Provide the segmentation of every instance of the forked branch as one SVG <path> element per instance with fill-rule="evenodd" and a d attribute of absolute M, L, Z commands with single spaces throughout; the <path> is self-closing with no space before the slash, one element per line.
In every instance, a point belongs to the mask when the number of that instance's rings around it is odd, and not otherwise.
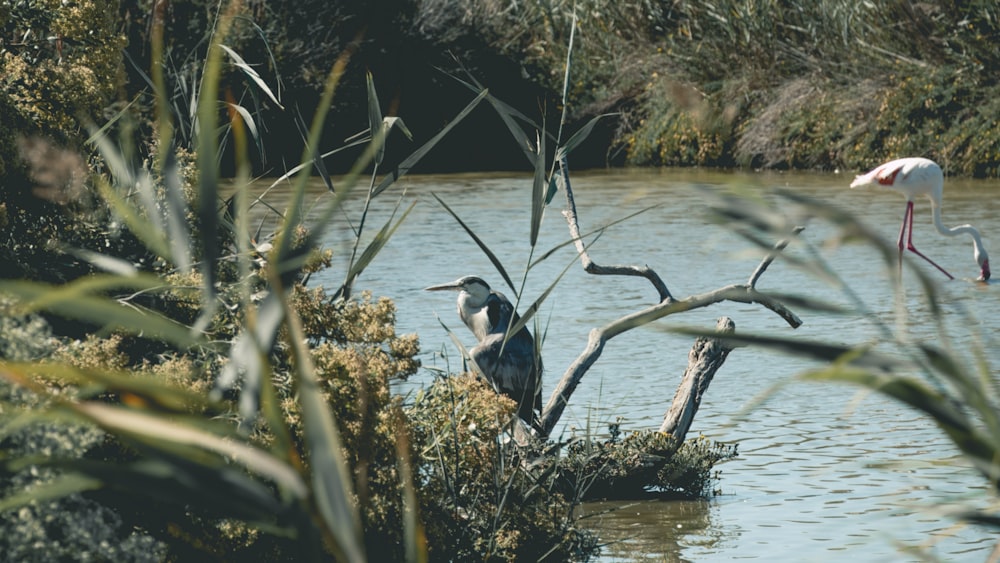
<path fill-rule="evenodd" d="M 544 407 L 539 424 L 542 436 L 547 437 L 555 426 L 573 393 L 584 375 L 600 356 L 607 341 L 618 335 L 666 316 L 727 301 L 761 305 L 778 315 L 794 329 L 803 324 L 799 317 L 779 300 L 756 289 L 756 283 L 772 262 L 775 256 L 787 246 L 788 240 L 779 241 L 757 267 L 746 284 L 732 284 L 715 290 L 681 299 L 674 298 L 658 274 L 647 266 L 598 266 L 591 258 L 580 236 L 577 214 L 565 157 L 560 162 L 560 172 L 568 209 L 562 211 L 586 272 L 598 275 L 617 275 L 640 276 L 649 280 L 659 293 L 660 301 L 649 307 L 624 316 L 602 327 L 591 330 L 586 347 L 564 374 Z M 797 228 L 793 234 L 801 233 L 802 228 Z"/>

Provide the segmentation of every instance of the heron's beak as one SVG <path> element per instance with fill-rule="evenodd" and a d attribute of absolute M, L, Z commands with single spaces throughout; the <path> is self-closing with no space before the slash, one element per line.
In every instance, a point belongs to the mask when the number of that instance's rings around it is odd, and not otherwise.
<path fill-rule="evenodd" d="M 462 287 L 456 282 L 450 282 L 444 284 L 436 285 L 424 288 L 424 290 L 429 291 L 434 291 L 457 290 Z"/>

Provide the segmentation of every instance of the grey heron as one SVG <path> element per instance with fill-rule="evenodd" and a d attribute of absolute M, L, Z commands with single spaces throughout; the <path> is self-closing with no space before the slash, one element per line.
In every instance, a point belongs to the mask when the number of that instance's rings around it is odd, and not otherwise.
<path fill-rule="evenodd" d="M 509 336 L 505 346 L 503 341 L 508 328 L 520 320 L 512 304 L 502 293 L 492 290 L 486 282 L 475 276 L 466 276 L 452 282 L 424 288 L 429 291 L 458 290 L 457 307 L 460 318 L 475 336 L 479 343 L 470 350 L 470 355 L 475 364 L 491 384 L 500 392 L 514 399 L 518 405 L 518 416 L 530 426 L 541 407 L 541 359 L 536 355 L 533 337 L 526 327 Z"/>

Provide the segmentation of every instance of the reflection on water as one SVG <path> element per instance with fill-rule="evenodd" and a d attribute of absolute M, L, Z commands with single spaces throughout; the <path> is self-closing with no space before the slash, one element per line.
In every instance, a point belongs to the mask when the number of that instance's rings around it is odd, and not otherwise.
<path fill-rule="evenodd" d="M 987 495 L 981 479 L 962 461 L 937 428 L 911 411 L 882 398 L 842 386 L 789 383 L 795 374 L 815 366 L 807 361 L 744 347 L 733 352 L 707 392 L 692 431 L 723 442 L 739 442 L 740 457 L 721 466 L 720 496 L 693 502 L 595 503 L 584 507 L 588 522 L 607 543 L 605 560 L 729 561 L 735 559 L 814 561 L 857 561 L 918 560 L 904 548 L 917 547 L 948 561 L 984 561 L 996 538 L 983 529 L 957 526 L 937 509 L 943 502 L 981 500 Z M 682 297 L 746 280 L 758 262 L 746 242 L 707 219 L 705 193 L 696 186 L 735 185 L 751 194 L 779 186 L 850 210 L 894 241 L 904 209 L 903 199 L 893 192 L 847 190 L 847 175 L 727 174 L 706 171 L 616 172 L 577 174 L 574 183 L 582 230 L 590 230 L 650 206 L 660 206 L 606 230 L 591 248 L 593 259 L 603 264 L 648 264 L 660 273 L 675 296 Z M 398 197 L 419 204 L 357 285 L 397 301 L 399 331 L 420 334 L 425 366 L 445 367 L 457 357 L 438 318 L 471 343 L 455 312 L 454 297 L 424 293 L 421 288 L 473 273 L 500 287 L 502 283 L 486 256 L 429 194 L 436 193 L 485 241 L 517 279 L 532 259 L 568 240 L 558 198 L 546 213 L 537 254 L 529 255 L 527 210 L 531 189 L 529 175 L 458 175 L 408 178 L 378 200 L 369 220 L 371 236 L 390 215 Z M 906 277 L 905 307 L 896 307 L 886 265 L 864 245 L 826 245 L 832 228 L 813 221 L 803 235 L 867 305 L 869 316 L 852 317 L 797 311 L 806 323 L 793 334 L 803 339 L 856 343 L 876 340 L 884 330 L 905 330 L 911 338 L 966 351 L 980 337 L 990 366 L 1000 365 L 1000 348 L 995 341 L 1000 286 L 939 279 L 949 340 L 938 341 L 938 329 L 912 275 Z M 684 369 L 691 340 L 661 329 L 670 323 L 712 328 L 718 315 L 732 316 L 739 330 L 789 335 L 794 333 L 775 315 L 754 305 L 724 304 L 671 318 L 614 339 L 580 385 L 557 433 L 565 436 L 589 428 L 604 428 L 620 416 L 624 430 L 658 427 Z M 588 276 L 573 264 L 538 315 L 545 325 L 545 397 L 585 344 L 589 330 L 650 304 L 657 298 L 644 279 Z M 1000 254 L 1000 206 L 991 195 L 999 187 L 985 182 L 947 182 L 943 218 L 946 225 L 971 223 L 979 227 L 989 248 Z M 978 274 L 969 238 L 945 238 L 934 232 L 927 203 L 916 202 L 916 245 L 953 274 L 970 279 Z M 776 262 L 757 285 L 760 290 L 805 295 L 847 305 L 849 297 L 784 262 Z M 575 258 L 571 247 L 564 247 L 529 272 L 523 296 L 533 301 Z M 349 224 L 339 219 L 329 232 L 328 243 L 340 256 L 348 256 Z M 423 373 L 396 390 L 404 396 L 432 379 Z M 332 288 L 339 284 L 342 268 L 313 281 Z M 795 244 L 787 251 L 793 255 L 810 250 Z"/>
<path fill-rule="evenodd" d="M 726 541 L 726 531 L 712 523 L 712 506 L 709 500 L 673 501 L 610 502 L 589 502 L 580 512 L 584 525 L 600 530 L 603 547 L 603 560 L 640 561 L 646 560 L 659 561 L 687 561 L 684 552 L 690 547 L 699 546 L 718 550 Z"/>

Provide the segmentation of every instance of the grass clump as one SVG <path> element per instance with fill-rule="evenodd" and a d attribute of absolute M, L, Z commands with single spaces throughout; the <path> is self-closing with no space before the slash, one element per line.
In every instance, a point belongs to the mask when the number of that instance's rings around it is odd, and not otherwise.
<path fill-rule="evenodd" d="M 541 453 L 518 447 L 503 430 L 516 418 L 516 405 L 512 399 L 497 394 L 485 381 L 470 374 L 437 379 L 434 384 L 418 395 L 408 413 L 414 425 L 416 447 L 424 468 L 418 486 L 429 544 L 431 557 L 503 561 L 537 560 L 543 558 L 558 560 L 586 560 L 597 550 L 596 538 L 578 525 L 572 515 L 579 498 L 560 490 L 547 458 L 535 456 Z M 437 550 L 453 541 L 455 547 L 445 552 Z"/>
<path fill-rule="evenodd" d="M 563 485 L 569 489 L 579 489 L 587 499 L 633 499 L 655 497 L 690 499 L 708 497 L 714 492 L 712 487 L 718 476 L 715 466 L 737 456 L 737 446 L 715 442 L 702 437 L 687 440 L 678 448 L 669 434 L 651 430 L 635 431 L 623 437 L 618 425 L 613 423 L 610 427 L 610 436 L 604 440 L 579 440 L 572 442 L 559 466 Z"/>

